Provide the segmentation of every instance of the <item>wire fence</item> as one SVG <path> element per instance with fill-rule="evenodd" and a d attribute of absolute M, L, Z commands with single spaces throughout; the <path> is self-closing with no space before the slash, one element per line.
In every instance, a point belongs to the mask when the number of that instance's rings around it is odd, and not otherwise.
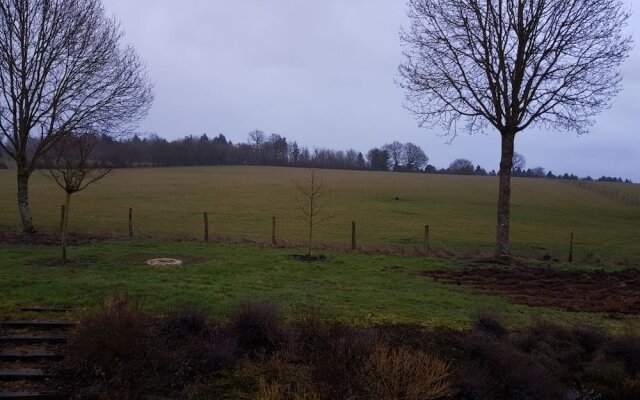
<path fill-rule="evenodd" d="M 608 184 L 606 182 L 584 181 L 574 181 L 573 184 L 583 189 L 591 191 L 626 204 L 640 206 L 640 196 L 637 194 L 614 185 Z"/>

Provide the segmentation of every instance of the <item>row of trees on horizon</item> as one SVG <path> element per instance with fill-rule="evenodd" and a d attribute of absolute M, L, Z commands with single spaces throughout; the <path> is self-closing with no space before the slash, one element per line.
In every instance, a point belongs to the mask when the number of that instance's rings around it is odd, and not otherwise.
<path fill-rule="evenodd" d="M 234 144 L 222 134 L 210 138 L 206 133 L 198 137 L 192 135 L 179 139 L 169 141 L 155 134 L 146 136 L 135 135 L 129 138 L 119 139 L 107 135 L 99 136 L 93 150 L 93 155 L 96 165 L 117 168 L 191 166 L 230 165 L 254 165 L 307 167 L 332 169 L 365 170 L 463 175 L 496 176 L 496 170 L 488 170 L 467 159 L 456 159 L 445 168 L 439 168 L 429 163 L 429 158 L 421 147 L 411 142 L 403 143 L 395 141 L 379 147 L 375 147 L 364 153 L 353 149 L 339 150 L 324 148 L 316 148 L 312 150 L 278 134 L 267 135 L 262 130 L 255 130 L 249 133 L 247 142 Z M 570 173 L 556 174 L 541 167 L 527 168 L 525 157 L 515 152 L 512 173 L 513 177 L 542 178 L 633 183 L 628 179 L 603 176 L 597 179 L 589 177 L 582 178 Z M 0 152 L 0 168 L 11 168 L 10 158 Z"/>

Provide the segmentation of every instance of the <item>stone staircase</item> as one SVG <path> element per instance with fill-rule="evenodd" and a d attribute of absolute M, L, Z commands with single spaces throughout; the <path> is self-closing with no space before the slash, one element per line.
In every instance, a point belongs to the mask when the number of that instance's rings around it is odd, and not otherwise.
<path fill-rule="evenodd" d="M 57 390 L 54 373 L 57 364 L 64 358 L 64 345 L 67 340 L 67 334 L 77 323 L 59 319 L 50 319 L 50 315 L 58 315 L 71 311 L 70 309 L 37 307 L 26 307 L 19 311 L 44 317 L 47 319 L 11 320 L 0 322 L 0 400 L 8 399 L 19 400 L 35 399 L 44 400 L 60 400 L 66 398 Z"/>

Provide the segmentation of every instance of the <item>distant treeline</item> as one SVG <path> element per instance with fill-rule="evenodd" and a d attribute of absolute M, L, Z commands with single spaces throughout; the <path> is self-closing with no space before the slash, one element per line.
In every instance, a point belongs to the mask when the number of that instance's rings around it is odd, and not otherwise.
<path fill-rule="evenodd" d="M 380 147 L 373 148 L 364 154 L 354 149 L 338 150 L 323 148 L 310 149 L 277 134 L 266 135 L 263 131 L 256 130 L 249 133 L 247 142 L 234 144 L 222 134 L 210 138 L 207 134 L 200 136 L 187 136 L 183 138 L 169 141 L 154 134 L 144 137 L 138 135 L 128 138 L 119 140 L 107 135 L 101 136 L 94 149 L 94 158 L 97 164 L 120 168 L 225 165 L 259 165 L 305 167 L 336 169 L 389 171 L 440 174 L 496 176 L 496 170 L 487 170 L 467 159 L 456 159 L 446 168 L 438 168 L 428 162 L 429 158 L 420 147 L 412 143 L 402 143 L 395 141 Z M 572 173 L 556 174 L 541 167 L 526 168 L 525 158 L 517 153 L 514 162 L 513 176 L 518 177 L 617 182 L 631 183 L 631 181 L 613 177 L 603 177 L 596 179 L 590 177 L 580 178 Z M 0 154 L 0 168 L 7 168 L 11 166 L 10 158 L 5 154 Z"/>

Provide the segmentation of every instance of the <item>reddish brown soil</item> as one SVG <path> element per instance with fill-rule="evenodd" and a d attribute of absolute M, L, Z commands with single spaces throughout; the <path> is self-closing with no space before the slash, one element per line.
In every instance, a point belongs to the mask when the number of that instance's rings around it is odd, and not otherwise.
<path fill-rule="evenodd" d="M 640 269 L 627 269 L 613 272 L 601 271 L 578 271 L 556 270 L 548 268 L 517 267 L 519 268 L 495 267 L 481 268 L 466 268 L 460 271 L 424 271 L 423 275 L 430 277 L 440 283 L 470 286 L 485 294 L 501 296 L 514 303 L 543 307 L 557 307 L 572 311 L 582 311 L 629 314 L 640 314 Z"/>

